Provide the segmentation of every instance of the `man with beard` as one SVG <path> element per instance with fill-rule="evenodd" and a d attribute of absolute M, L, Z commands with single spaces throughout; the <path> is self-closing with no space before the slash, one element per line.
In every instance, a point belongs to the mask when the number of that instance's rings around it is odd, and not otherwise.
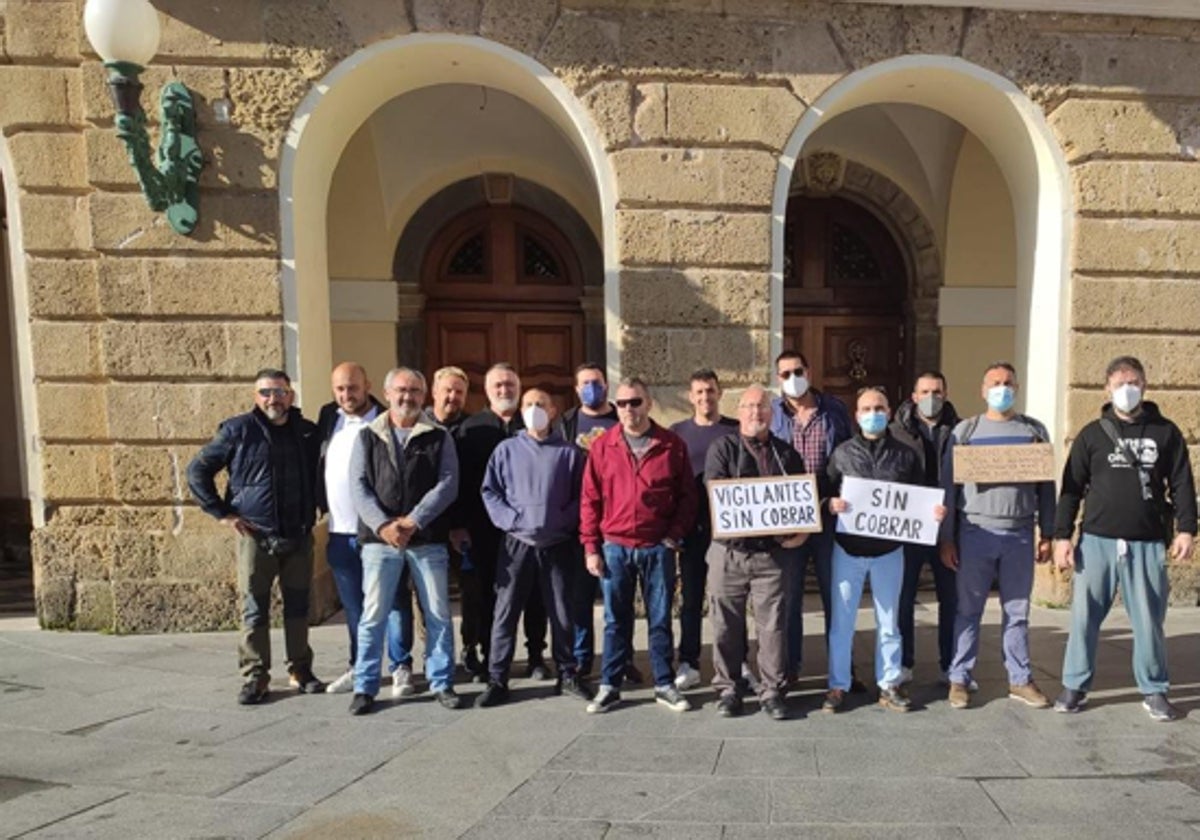
<path fill-rule="evenodd" d="M 272 582 L 278 577 L 283 601 L 285 647 L 290 684 L 303 693 L 323 692 L 324 686 L 312 673 L 313 652 L 308 644 L 308 612 L 313 563 L 312 531 L 317 506 L 316 479 L 320 440 L 318 428 L 293 407 L 294 394 L 287 373 L 276 369 L 262 369 L 255 377 L 254 393 L 255 409 L 222 422 L 214 438 L 200 450 L 188 467 L 188 487 L 204 511 L 230 527 L 238 534 L 237 578 L 242 607 L 242 631 L 239 646 L 239 662 L 244 682 L 237 699 L 243 706 L 261 703 L 268 695 L 270 680 L 270 607 Z M 218 493 L 214 477 L 222 470 L 228 470 L 228 483 L 223 497 Z"/>
<path fill-rule="evenodd" d="M 447 709 L 458 709 L 461 701 L 453 688 L 454 648 L 449 593 L 448 523 L 444 514 L 453 503 L 458 490 L 458 460 L 453 442 L 444 429 L 421 419 L 426 387 L 422 373 L 399 367 L 388 373 L 384 386 L 390 409 L 370 423 L 355 440 L 351 457 L 351 493 L 359 521 L 358 535 L 363 567 L 363 611 L 359 625 L 351 714 L 360 715 L 371 712 L 379 688 L 384 628 L 403 570 L 410 570 L 426 622 L 426 675 L 436 699 Z"/>

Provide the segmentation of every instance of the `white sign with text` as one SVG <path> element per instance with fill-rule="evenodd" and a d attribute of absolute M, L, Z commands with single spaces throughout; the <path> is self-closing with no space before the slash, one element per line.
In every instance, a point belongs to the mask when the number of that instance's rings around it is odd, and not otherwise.
<path fill-rule="evenodd" d="M 715 480 L 707 482 L 712 514 L 712 534 L 715 539 L 794 534 L 800 532 L 812 533 L 820 531 L 822 526 L 816 480 L 813 475 L 791 475 L 787 476 Z"/>
<path fill-rule="evenodd" d="M 939 525 L 934 515 L 935 507 L 944 503 L 944 489 L 844 476 L 840 496 L 848 505 L 847 510 L 838 515 L 837 532 L 900 542 L 928 545 L 936 545 Z"/>

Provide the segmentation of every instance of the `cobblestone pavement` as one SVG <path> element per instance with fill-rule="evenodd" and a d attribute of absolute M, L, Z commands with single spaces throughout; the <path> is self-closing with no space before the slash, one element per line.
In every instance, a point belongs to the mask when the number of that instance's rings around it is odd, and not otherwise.
<path fill-rule="evenodd" d="M 387 700 L 368 718 L 347 715 L 348 695 L 297 696 L 277 672 L 270 703 L 250 708 L 237 707 L 234 633 L 121 637 L 40 632 L 26 619 L 0 619 L 0 837 L 543 838 L 720 838 L 863 837 L 1046 838 L 1200 838 L 1200 609 L 1173 609 L 1168 620 L 1175 701 L 1192 715 L 1174 724 L 1153 723 L 1143 711 L 1128 669 L 1132 642 L 1124 615 L 1115 612 L 1105 627 L 1096 687 L 1086 711 L 1074 717 L 1030 708 L 1008 698 L 999 649 L 999 617 L 994 598 L 987 613 L 974 707 L 951 711 L 937 682 L 933 603 L 920 607 L 914 712 L 897 715 L 865 699 L 834 717 L 819 712 L 824 661 L 815 602 L 809 610 L 806 675 L 789 699 L 792 720 L 778 723 L 752 711 L 741 719 L 718 719 L 709 689 L 690 693 L 699 709 L 679 715 L 653 703 L 649 687 L 624 692 L 627 704 L 605 715 L 587 715 L 578 701 L 552 696 L 551 684 L 513 680 L 515 703 L 487 710 L 446 711 L 425 693 L 400 701 Z M 1068 614 L 1035 607 L 1031 633 L 1037 679 L 1048 694 L 1056 694 Z M 319 674 L 332 679 L 346 655 L 345 627 L 332 623 L 312 630 Z M 855 649 L 861 672 L 873 656 L 869 612 L 863 611 Z M 648 672 L 642 627 L 638 663 Z M 467 683 L 458 687 L 469 698 L 480 688 Z"/>

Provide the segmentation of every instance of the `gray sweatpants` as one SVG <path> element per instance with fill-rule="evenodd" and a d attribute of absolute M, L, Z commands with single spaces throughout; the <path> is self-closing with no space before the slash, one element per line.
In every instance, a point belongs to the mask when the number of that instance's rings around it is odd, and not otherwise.
<path fill-rule="evenodd" d="M 714 540 L 707 554 L 710 615 L 713 629 L 714 687 L 720 694 L 737 691 L 748 649 L 746 618 L 747 601 L 753 603 L 758 649 L 757 661 L 760 675 L 760 697 L 764 699 L 781 696 L 786 685 L 787 651 L 786 637 L 787 617 L 785 558 L 793 555 L 782 549 L 751 553 L 739 551 Z"/>

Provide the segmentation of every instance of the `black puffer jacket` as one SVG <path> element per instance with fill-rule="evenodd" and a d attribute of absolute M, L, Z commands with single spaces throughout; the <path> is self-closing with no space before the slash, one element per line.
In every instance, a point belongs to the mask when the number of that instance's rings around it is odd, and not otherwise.
<path fill-rule="evenodd" d="M 840 495 L 842 480 L 846 476 L 892 482 L 921 485 L 923 476 L 916 455 L 912 448 L 899 441 L 888 431 L 880 439 L 868 440 L 859 433 L 838 446 L 834 451 L 827 466 L 827 475 L 834 496 Z M 900 547 L 901 543 L 870 537 L 838 533 L 835 537 L 838 543 L 847 553 L 861 557 L 874 557 L 888 553 Z"/>
<path fill-rule="evenodd" d="M 757 477 L 763 475 L 754 454 L 740 433 L 736 432 L 716 440 L 710 447 L 707 454 L 704 477 L 705 481 Z M 766 442 L 771 451 L 770 461 L 772 469 L 767 475 L 803 475 L 806 471 L 804 461 L 791 445 L 773 435 L 768 435 Z M 752 537 L 719 541 L 737 550 L 748 552 L 769 551 L 779 546 L 773 537 Z"/>
<path fill-rule="evenodd" d="M 274 475 L 270 421 L 256 408 L 250 412 L 233 417 L 220 424 L 214 438 L 202 448 L 187 467 L 189 489 L 205 512 L 219 519 L 232 515 L 240 516 L 266 535 L 297 536 L 286 531 L 310 532 L 315 520 L 316 502 L 316 473 L 320 452 L 320 435 L 317 426 L 303 417 L 298 408 L 290 409 L 288 422 L 280 429 L 289 431 L 294 437 L 300 461 L 297 471 L 302 479 L 298 488 L 288 488 L 299 492 L 300 523 L 280 523 Z M 224 496 L 218 494 L 214 478 L 223 468 L 228 470 L 229 480 Z"/>
<path fill-rule="evenodd" d="M 894 417 L 888 429 L 896 439 L 912 448 L 918 459 L 924 486 L 940 487 L 940 469 L 949 439 L 960 419 L 952 403 L 946 401 L 933 428 L 932 441 L 926 438 L 920 428 L 923 422 L 917 415 L 917 408 L 911 400 L 906 400 L 897 409 Z M 930 455 L 935 456 L 931 462 Z"/>

